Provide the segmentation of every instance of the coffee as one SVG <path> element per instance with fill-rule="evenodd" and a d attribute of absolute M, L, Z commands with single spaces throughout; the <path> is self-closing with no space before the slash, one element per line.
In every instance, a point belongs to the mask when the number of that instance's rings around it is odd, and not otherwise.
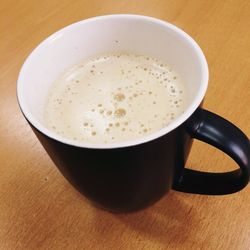
<path fill-rule="evenodd" d="M 109 143 L 118 142 L 136 139 L 161 129 L 166 126 L 184 111 L 188 103 L 188 96 L 187 89 L 181 80 L 179 75 L 175 72 L 163 62 L 155 58 L 143 55 L 139 55 L 128 53 L 108 53 L 93 57 L 78 64 L 69 69 L 55 81 L 50 90 L 48 96 L 44 116 L 47 127 L 63 137 L 79 141 L 91 143 Z"/>

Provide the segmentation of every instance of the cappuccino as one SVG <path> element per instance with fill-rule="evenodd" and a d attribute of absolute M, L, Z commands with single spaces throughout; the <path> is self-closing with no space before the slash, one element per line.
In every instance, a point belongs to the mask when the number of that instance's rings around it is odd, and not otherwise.
<path fill-rule="evenodd" d="M 175 72 L 163 62 L 155 58 L 144 55 L 139 55 L 128 53 L 107 53 L 90 58 L 70 68 L 53 83 L 50 89 L 45 107 L 44 119 L 47 127 L 63 137 L 82 142 L 93 143 L 109 143 L 125 141 L 136 139 L 159 130 L 167 126 L 186 109 L 188 102 L 188 92 L 179 75 Z"/>

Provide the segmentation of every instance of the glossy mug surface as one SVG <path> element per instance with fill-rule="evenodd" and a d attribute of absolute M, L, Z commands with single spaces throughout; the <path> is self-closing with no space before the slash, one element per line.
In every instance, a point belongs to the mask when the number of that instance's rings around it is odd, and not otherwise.
<path fill-rule="evenodd" d="M 116 212 L 128 212 L 145 208 L 158 200 L 172 188 L 179 191 L 203 194 L 227 194 L 239 191 L 249 183 L 250 161 L 250 147 L 248 138 L 239 129 L 229 122 L 214 114 L 201 108 L 202 102 L 206 92 L 208 81 L 208 69 L 205 57 L 196 42 L 187 34 L 172 24 L 150 17 L 134 15 L 110 15 L 91 18 L 71 25 L 53 34 L 40 44 L 30 55 L 25 62 L 18 77 L 17 90 L 18 101 L 22 112 L 45 149 L 60 171 L 74 187 L 97 205 L 105 209 Z M 119 52 L 121 51 L 152 56 L 165 62 L 176 70 L 185 82 L 188 88 L 191 101 L 183 113 L 167 126 L 155 132 L 133 140 L 105 144 L 101 143 L 87 143 L 76 141 L 62 137 L 46 127 L 43 120 L 44 108 L 48 91 L 52 83 L 68 68 L 94 55 L 107 52 Z M 184 167 L 190 150 L 193 138 L 197 138 L 214 146 L 223 151 L 233 158 L 239 166 L 237 170 L 225 173 L 207 173 L 191 170 Z"/>

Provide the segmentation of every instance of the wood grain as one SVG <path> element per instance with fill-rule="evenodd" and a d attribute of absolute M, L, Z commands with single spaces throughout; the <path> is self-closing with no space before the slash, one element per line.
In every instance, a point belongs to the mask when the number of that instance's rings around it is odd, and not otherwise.
<path fill-rule="evenodd" d="M 57 170 L 37 140 L 21 114 L 16 101 L 16 80 L 21 66 L 26 57 L 39 42 L 60 28 L 79 20 L 94 16 L 113 13 L 133 13 L 153 16 L 174 23 L 195 38 L 203 50 L 207 58 L 210 70 L 209 86 L 204 107 L 219 114 L 232 121 L 250 136 L 250 52 L 250 0 L 236 0 L 215 1 L 199 0 L 132 0 L 123 1 L 111 0 L 102 1 L 94 0 L 90 1 L 50 0 L 39 1 L 27 0 L 2 0 L 0 6 L 0 181 L 0 249 L 154 249 L 235 249 L 245 250 L 250 249 L 250 186 L 238 193 L 232 195 L 216 197 L 185 194 L 172 191 L 152 207 L 143 211 L 131 214 L 114 215 L 94 208 L 88 201 L 74 190 Z M 195 142 L 187 164 L 193 168 L 206 170 L 223 171 L 236 168 L 235 164 L 231 159 L 215 149 L 199 142 Z"/>

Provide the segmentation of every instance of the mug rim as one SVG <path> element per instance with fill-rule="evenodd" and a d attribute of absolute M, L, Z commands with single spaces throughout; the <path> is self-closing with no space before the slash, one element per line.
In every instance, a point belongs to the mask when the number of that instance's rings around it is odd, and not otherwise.
<path fill-rule="evenodd" d="M 46 38 L 36 46 L 28 56 L 24 62 L 19 73 L 17 81 L 17 100 L 20 108 L 24 116 L 30 124 L 36 128 L 40 132 L 46 136 L 59 142 L 69 145 L 82 148 L 101 149 L 121 148 L 139 145 L 154 140 L 163 136 L 174 130 L 186 121 L 195 111 L 201 103 L 205 95 L 208 85 L 208 81 L 209 75 L 207 61 L 200 47 L 193 38 L 181 29 L 174 25 L 165 21 L 153 17 L 133 14 L 114 14 L 110 15 L 106 15 L 93 17 L 76 22 L 58 30 Z M 29 108 L 21 94 L 21 86 L 23 77 L 32 57 L 35 56 L 38 51 L 48 43 L 52 42 L 63 34 L 74 27 L 99 20 L 111 19 L 113 18 L 130 18 L 143 20 L 155 23 L 164 27 L 170 29 L 188 41 L 198 56 L 200 63 L 201 63 L 202 73 L 201 81 L 199 90 L 189 106 L 185 111 L 167 126 L 150 134 L 134 139 L 120 142 L 110 143 L 88 143 L 76 141 L 63 137 L 48 129 L 33 116 L 31 112 L 29 112 Z"/>

